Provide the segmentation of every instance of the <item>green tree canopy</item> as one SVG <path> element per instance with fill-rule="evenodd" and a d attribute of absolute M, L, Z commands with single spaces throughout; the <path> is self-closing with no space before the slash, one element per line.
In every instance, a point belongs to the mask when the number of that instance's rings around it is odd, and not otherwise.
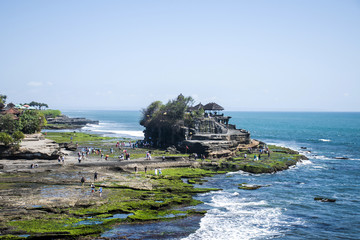
<path fill-rule="evenodd" d="M 21 122 L 13 118 L 13 115 L 9 114 L 4 114 L 6 115 L 0 115 L 0 132 L 5 132 L 11 135 L 16 131 L 20 129 L 21 129 Z"/>
<path fill-rule="evenodd" d="M 43 113 L 37 110 L 27 110 L 20 116 L 20 120 L 22 128 L 21 131 L 26 134 L 30 134 L 41 131 L 41 129 L 45 124 L 46 126 L 46 121 L 45 117 Z"/>
<path fill-rule="evenodd" d="M 0 132 L 0 143 L 2 143 L 6 146 L 7 146 L 14 142 L 13 138 L 7 133 L 3 132 Z"/>
<path fill-rule="evenodd" d="M 48 108 L 48 105 L 47 104 L 34 101 L 29 102 L 31 103 L 24 103 L 24 105 L 28 105 L 34 107 L 36 107 L 40 110 L 43 108 L 41 107 Z"/>
<path fill-rule="evenodd" d="M 5 104 L 6 102 L 7 96 L 5 95 L 0 94 L 0 103 Z"/>
<path fill-rule="evenodd" d="M 180 130 L 179 126 L 184 125 L 185 113 L 188 107 L 193 103 L 193 99 L 190 97 L 184 97 L 181 93 L 177 98 L 169 101 L 164 106 L 161 101 L 156 101 L 150 104 L 147 108 L 142 110 L 143 115 L 139 123 L 147 129 L 144 130 L 145 136 L 145 140 L 149 140 L 155 145 L 161 146 L 165 146 L 174 144 L 180 140 L 175 137 L 180 135 L 176 133 L 178 133 Z"/>

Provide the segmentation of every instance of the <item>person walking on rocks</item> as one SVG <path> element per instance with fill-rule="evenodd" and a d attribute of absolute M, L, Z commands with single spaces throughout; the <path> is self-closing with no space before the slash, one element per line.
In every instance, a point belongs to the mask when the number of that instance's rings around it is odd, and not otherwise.
<path fill-rule="evenodd" d="M 81 183 L 83 187 L 85 180 L 85 179 L 83 176 L 81 179 Z"/>
<path fill-rule="evenodd" d="M 144 169 L 145 173 L 147 173 L 147 167 L 146 165 Z"/>
<path fill-rule="evenodd" d="M 158 170 L 159 169 L 155 168 L 155 176 L 159 175 L 158 174 Z"/>
<path fill-rule="evenodd" d="M 102 197 L 102 191 L 103 191 L 101 186 L 99 189 L 99 196 Z"/>
<path fill-rule="evenodd" d="M 95 191 L 95 186 L 93 182 L 91 185 L 91 192 L 94 193 Z"/>
<path fill-rule="evenodd" d="M 94 181 L 96 181 L 98 177 L 98 173 L 96 171 L 94 174 Z"/>

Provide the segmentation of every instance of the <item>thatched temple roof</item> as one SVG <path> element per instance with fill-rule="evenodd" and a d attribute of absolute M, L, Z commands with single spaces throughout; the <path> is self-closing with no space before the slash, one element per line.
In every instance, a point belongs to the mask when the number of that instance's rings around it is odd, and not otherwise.
<path fill-rule="evenodd" d="M 195 111 L 199 110 L 204 107 L 201 103 L 198 104 L 192 107 L 188 107 L 188 111 Z"/>
<path fill-rule="evenodd" d="M 203 108 L 204 110 L 215 111 L 220 111 L 224 110 L 224 108 L 217 104 L 213 102 L 211 103 L 206 104 Z"/>

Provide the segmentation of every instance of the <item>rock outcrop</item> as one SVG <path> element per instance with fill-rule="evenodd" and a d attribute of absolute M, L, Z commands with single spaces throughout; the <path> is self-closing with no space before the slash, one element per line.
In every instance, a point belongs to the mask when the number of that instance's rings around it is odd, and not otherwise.
<path fill-rule="evenodd" d="M 87 124 L 99 124 L 99 121 L 90 120 L 85 118 L 71 118 L 65 115 L 61 115 L 61 116 L 54 118 L 49 118 L 47 119 L 47 123 L 51 125 L 68 125 L 72 126 L 81 127 L 85 126 Z"/>
<path fill-rule="evenodd" d="M 181 149 L 186 149 L 190 152 L 201 154 L 212 157 L 228 157 L 234 154 L 234 152 L 238 150 L 241 145 L 247 145 L 251 143 L 250 133 L 248 131 L 241 129 L 236 129 L 235 125 L 224 124 L 215 117 L 211 118 L 207 118 L 199 119 L 195 122 L 195 128 L 189 129 L 185 136 L 185 140 L 181 144 Z"/>
<path fill-rule="evenodd" d="M 0 153 L 0 158 L 11 159 L 47 159 L 49 160 L 56 159 L 62 154 L 60 146 L 55 142 L 51 140 L 45 138 L 40 134 L 32 134 L 26 136 L 21 143 L 19 149 L 7 148 L 1 146 Z"/>

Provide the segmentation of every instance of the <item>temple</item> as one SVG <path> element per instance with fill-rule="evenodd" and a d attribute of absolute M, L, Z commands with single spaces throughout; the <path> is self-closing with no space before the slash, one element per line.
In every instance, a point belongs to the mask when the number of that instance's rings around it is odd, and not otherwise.
<path fill-rule="evenodd" d="M 212 157 L 225 157 L 231 155 L 240 148 L 247 148 L 251 143 L 250 133 L 243 129 L 237 129 L 235 125 L 229 124 L 230 116 L 224 116 L 224 113 L 219 113 L 225 109 L 217 104 L 212 102 L 203 106 L 201 103 L 193 107 L 189 107 L 188 110 L 189 114 L 202 108 L 204 111 L 203 117 L 198 117 L 194 119 L 193 127 L 184 127 L 184 139 L 181 144 L 184 147 L 190 152 L 201 154 Z"/>

